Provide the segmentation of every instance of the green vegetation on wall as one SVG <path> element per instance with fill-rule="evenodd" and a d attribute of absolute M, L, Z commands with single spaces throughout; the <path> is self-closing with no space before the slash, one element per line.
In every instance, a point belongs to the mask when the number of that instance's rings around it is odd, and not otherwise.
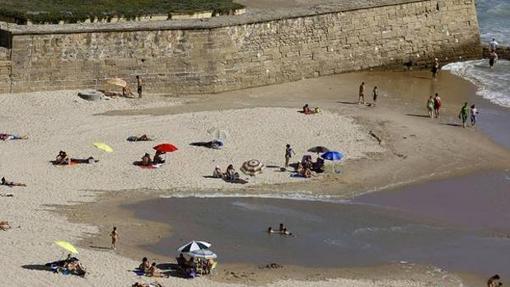
<path fill-rule="evenodd" d="M 81 22 L 89 19 L 93 21 L 97 20 L 106 21 L 119 17 L 129 19 L 134 19 L 137 17 L 156 15 L 168 15 L 173 13 L 184 14 L 190 14 L 202 11 L 213 11 L 213 14 L 226 14 L 236 9 L 242 8 L 244 6 L 232 2 L 232 0 L 0 0 L 0 19 L 9 19 L 19 24 L 24 24 L 28 21 L 39 24 L 44 23 L 58 23 L 62 21 L 69 23 Z"/>

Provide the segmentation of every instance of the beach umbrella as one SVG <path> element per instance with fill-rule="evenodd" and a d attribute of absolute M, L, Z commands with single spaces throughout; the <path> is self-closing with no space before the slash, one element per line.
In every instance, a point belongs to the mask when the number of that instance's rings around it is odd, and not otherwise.
<path fill-rule="evenodd" d="M 184 245 L 177 249 L 179 252 L 183 253 L 187 253 L 199 250 L 208 249 L 211 245 L 210 243 L 202 241 L 192 241 Z"/>
<path fill-rule="evenodd" d="M 227 133 L 225 130 L 215 127 L 211 128 L 207 131 L 207 132 L 216 139 L 221 139 L 225 140 L 227 137 Z"/>
<path fill-rule="evenodd" d="M 111 78 L 113 79 L 109 79 L 105 82 L 111 85 L 117 86 L 122 88 L 126 88 L 127 86 L 127 82 L 125 80 L 118 78 Z"/>
<path fill-rule="evenodd" d="M 202 250 L 197 250 L 186 253 L 186 255 L 187 255 L 194 258 L 213 259 L 217 259 L 217 255 L 213 252 L 207 249 L 200 249 Z"/>
<path fill-rule="evenodd" d="M 55 244 L 64 249 L 74 254 L 78 254 L 79 253 L 77 249 L 70 243 L 66 241 L 55 241 Z"/>
<path fill-rule="evenodd" d="M 262 173 L 263 167 L 264 169 L 264 164 L 263 164 L 258 160 L 253 159 L 243 163 L 243 164 L 241 167 L 241 171 L 246 174 L 251 176 L 255 176 L 257 174 Z"/>
<path fill-rule="evenodd" d="M 313 147 L 309 149 L 308 148 L 308 152 L 317 153 L 317 154 L 321 153 L 325 153 L 330 151 L 329 149 L 323 146 L 317 146 Z"/>
<path fill-rule="evenodd" d="M 323 159 L 331 161 L 340 161 L 344 156 L 341 152 L 335 151 L 330 151 L 323 153 L 321 156 Z"/>
<path fill-rule="evenodd" d="M 342 160 L 342 159 L 344 156 L 341 152 L 335 151 L 329 151 L 321 155 L 321 156 L 323 159 L 335 162 Z M 334 164 L 332 168 L 334 169 L 336 173 L 339 173 L 339 171 L 336 171 L 336 165 Z"/>
<path fill-rule="evenodd" d="M 154 150 L 159 151 L 165 153 L 169 152 L 173 152 L 177 150 L 178 150 L 178 148 L 171 144 L 167 143 L 162 143 L 164 144 L 160 144 L 153 147 Z"/>
<path fill-rule="evenodd" d="M 92 144 L 94 145 L 94 146 L 99 149 L 109 153 L 113 152 L 113 149 L 108 145 L 104 143 L 98 142 Z"/>

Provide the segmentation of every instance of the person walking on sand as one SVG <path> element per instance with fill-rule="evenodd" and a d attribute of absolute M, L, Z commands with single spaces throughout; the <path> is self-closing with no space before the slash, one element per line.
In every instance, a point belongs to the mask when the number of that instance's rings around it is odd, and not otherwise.
<path fill-rule="evenodd" d="M 498 43 L 495 39 L 494 37 L 489 43 L 489 52 L 495 52 L 499 44 Z"/>
<path fill-rule="evenodd" d="M 116 246 L 118 239 L 119 235 L 117 229 L 117 227 L 113 227 L 113 229 L 110 235 L 112 240 L 112 249 L 115 250 L 116 250 Z"/>
<path fill-rule="evenodd" d="M 358 104 L 365 104 L 364 92 L 365 88 L 365 84 L 366 83 L 362 82 L 359 88 L 359 99 Z"/>
<path fill-rule="evenodd" d="M 377 86 L 374 86 L 373 91 L 373 105 L 375 108 L 377 100 L 378 96 L 378 90 Z"/>
<path fill-rule="evenodd" d="M 475 105 L 473 103 L 470 108 L 470 114 L 471 126 L 475 126 L 476 125 L 477 117 L 478 113 L 479 113 Z"/>
<path fill-rule="evenodd" d="M 295 153 L 289 144 L 286 145 L 285 158 L 285 168 L 288 168 L 290 160 L 293 155 L 295 155 Z"/>
<path fill-rule="evenodd" d="M 498 56 L 496 52 L 495 51 L 491 51 L 489 57 L 489 65 L 492 70 L 493 68 L 495 63 L 498 59 Z"/>
<path fill-rule="evenodd" d="M 430 118 L 433 118 L 434 108 L 434 100 L 432 96 L 430 96 L 427 102 L 427 108 L 428 114 Z"/>
<path fill-rule="evenodd" d="M 440 66 L 439 65 L 438 58 L 435 58 L 432 68 L 432 78 L 435 79 L 437 78 L 437 75 L 439 71 Z"/>
<path fill-rule="evenodd" d="M 137 84 L 137 90 L 139 98 L 142 98 L 143 87 L 143 83 L 142 80 L 139 75 L 136 76 Z"/>
<path fill-rule="evenodd" d="M 439 118 L 440 116 L 440 109 L 442 104 L 441 99 L 438 94 L 439 93 L 435 93 L 434 100 L 434 113 L 436 118 Z"/>
<path fill-rule="evenodd" d="M 458 116 L 462 121 L 463 127 L 466 128 L 467 121 L 469 110 L 468 104 L 469 103 L 465 102 L 460 111 Z"/>

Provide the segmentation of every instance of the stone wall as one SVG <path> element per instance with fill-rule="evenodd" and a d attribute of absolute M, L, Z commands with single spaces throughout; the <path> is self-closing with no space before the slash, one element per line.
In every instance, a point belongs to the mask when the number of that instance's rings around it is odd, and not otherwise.
<path fill-rule="evenodd" d="M 94 88 L 105 79 L 113 77 L 125 78 L 134 83 L 134 75 L 141 75 L 146 84 L 146 90 L 171 93 L 210 93 L 297 80 L 305 78 L 380 67 L 399 67 L 405 63 L 412 62 L 421 66 L 429 64 L 435 56 L 443 62 L 480 57 L 482 52 L 480 45 L 478 25 L 473 0 L 438 0 L 434 1 L 380 0 L 379 6 L 346 8 L 293 14 L 281 17 L 274 15 L 258 18 L 249 14 L 224 20 L 213 18 L 209 21 L 168 23 L 172 21 L 139 25 L 129 24 L 122 26 L 118 24 L 56 25 L 60 28 L 5 26 L 12 37 L 9 42 L 11 68 L 9 90 L 15 92 L 51 89 Z"/>

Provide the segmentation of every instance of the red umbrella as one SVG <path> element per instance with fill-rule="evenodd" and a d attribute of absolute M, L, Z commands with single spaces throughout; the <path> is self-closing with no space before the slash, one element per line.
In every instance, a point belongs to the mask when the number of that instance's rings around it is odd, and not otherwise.
<path fill-rule="evenodd" d="M 168 143 L 163 143 L 165 144 L 160 144 L 153 147 L 156 151 L 159 151 L 164 153 L 169 152 L 173 152 L 179 149 L 173 145 Z"/>

